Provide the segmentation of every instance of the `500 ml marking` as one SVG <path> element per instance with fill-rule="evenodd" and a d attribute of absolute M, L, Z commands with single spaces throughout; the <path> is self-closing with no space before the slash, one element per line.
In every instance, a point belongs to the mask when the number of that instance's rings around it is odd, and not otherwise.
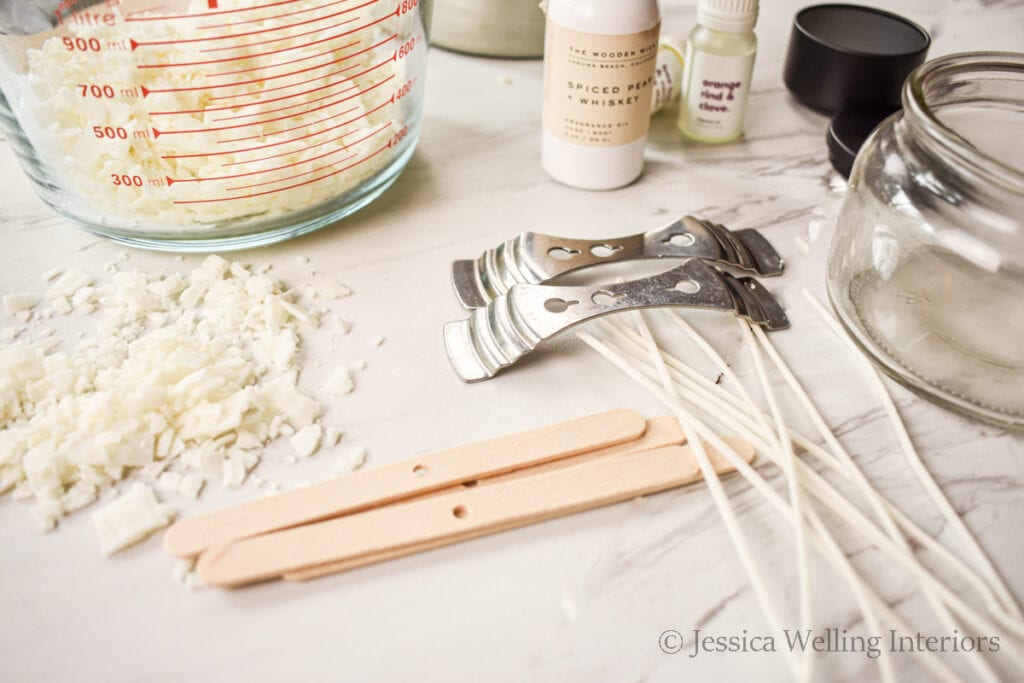
<path fill-rule="evenodd" d="M 147 130 L 136 130 L 130 134 L 126 128 L 118 126 L 103 126 L 97 125 L 92 128 L 93 135 L 98 139 L 105 140 L 127 140 L 130 136 L 134 139 L 149 139 L 150 135 Z"/>

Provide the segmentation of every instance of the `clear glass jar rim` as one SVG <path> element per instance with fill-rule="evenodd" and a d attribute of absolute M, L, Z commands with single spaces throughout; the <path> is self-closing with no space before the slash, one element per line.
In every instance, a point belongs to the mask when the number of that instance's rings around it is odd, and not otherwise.
<path fill-rule="evenodd" d="M 904 85 L 902 96 L 904 110 L 913 121 L 929 138 L 957 160 L 983 175 L 1000 180 L 1000 184 L 1017 193 L 1024 194 L 1024 167 L 1011 166 L 984 153 L 938 118 L 927 98 L 925 89 L 927 82 L 945 73 L 1000 70 L 1018 72 L 1024 79 L 1024 53 L 991 51 L 960 53 L 943 56 L 924 63 L 911 73 Z"/>

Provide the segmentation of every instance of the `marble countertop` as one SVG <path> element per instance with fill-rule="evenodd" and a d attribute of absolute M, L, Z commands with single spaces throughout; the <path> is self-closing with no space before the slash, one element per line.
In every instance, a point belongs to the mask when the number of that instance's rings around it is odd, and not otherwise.
<path fill-rule="evenodd" d="M 941 542 L 959 547 L 906 467 L 884 414 L 841 349 L 799 298 L 803 287 L 823 295 L 825 250 L 846 185 L 829 166 L 824 141 L 826 118 L 797 106 L 780 81 L 790 23 L 801 2 L 764 2 L 757 31 L 760 43 L 745 140 L 718 148 L 680 142 L 670 112 L 654 119 L 645 174 L 631 187 L 607 193 L 580 192 L 549 181 L 539 164 L 541 62 L 493 60 L 432 51 L 422 140 L 416 155 L 396 185 L 373 205 L 338 226 L 283 244 L 233 256 L 244 261 L 270 260 L 280 277 L 301 279 L 305 267 L 336 276 L 356 292 L 343 305 L 355 328 L 333 355 L 314 348 L 306 366 L 367 362 L 352 396 L 327 400 L 330 422 L 346 430 L 345 443 L 366 446 L 370 468 L 421 452 L 622 406 L 656 416 L 665 410 L 590 350 L 569 340 L 557 342 L 494 381 L 469 386 L 458 381 L 445 358 L 440 325 L 462 315 L 449 283 L 449 265 L 527 229 L 579 237 L 630 234 L 690 212 L 736 228 L 760 228 L 787 258 L 787 275 L 768 284 L 788 307 L 794 329 L 772 337 L 874 485 Z M 764 633 L 768 628 L 710 498 L 700 484 L 302 584 L 267 584 L 240 591 L 186 591 L 170 579 L 172 563 L 154 538 L 109 560 L 101 557 L 87 511 L 65 519 L 55 533 L 39 535 L 24 503 L 0 497 L 0 681 L 71 681 L 574 681 L 787 680 L 790 675 L 778 654 L 664 654 L 658 636 L 668 629 L 725 636 Z M 889 382 L 893 396 L 926 463 L 1017 596 L 1024 596 L 1024 438 L 946 412 Z M 95 272 L 124 248 L 74 228 L 35 198 L 8 145 L 0 145 L 0 173 L 6 185 L 0 212 L 0 292 L 42 288 L 41 273 L 57 265 Z M 931 56 L 977 49 L 1020 49 L 1024 42 L 1024 4 L 1013 0 L 911 0 L 887 5 L 925 26 L 935 36 Z M 789 528 L 743 480 L 732 477 L 725 486 L 794 628 L 797 583 Z M 819 625 L 857 630 L 860 616 L 847 590 L 824 563 L 815 562 L 815 616 Z M 818 662 L 819 681 L 877 681 L 877 665 L 861 654 L 827 655 Z M 735 325 L 707 316 L 694 318 L 743 378 L 752 377 Z M 914 581 L 892 572 L 880 590 L 902 614 L 931 621 Z M 260 495 L 250 488 L 226 492 L 215 485 L 196 502 L 172 501 L 185 515 Z M 286 485 L 331 475 L 329 454 L 275 472 Z M 156 270 L 187 269 L 200 259 L 131 251 L 130 266 Z M 665 1 L 665 32 L 682 35 L 694 22 L 694 2 Z M 876 552 L 851 535 L 843 546 L 867 574 L 886 574 Z M 898 658 L 905 680 L 927 680 L 913 662 Z M 772 467 L 759 466 L 780 491 L 786 484 Z"/>

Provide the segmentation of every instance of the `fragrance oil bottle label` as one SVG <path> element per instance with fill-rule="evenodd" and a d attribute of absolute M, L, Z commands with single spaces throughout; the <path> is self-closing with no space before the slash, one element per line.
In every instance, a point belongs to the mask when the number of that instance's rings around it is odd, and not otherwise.
<path fill-rule="evenodd" d="M 688 54 L 691 63 L 687 64 L 687 78 L 684 84 L 681 118 L 681 123 L 687 133 L 693 137 L 713 140 L 737 137 L 742 131 L 753 61 L 750 57 L 733 57 L 697 52 Z"/>
<path fill-rule="evenodd" d="M 545 63 L 544 126 L 547 131 L 565 141 L 585 146 L 606 147 L 623 145 L 644 137 L 648 131 L 655 69 L 658 50 L 659 25 L 641 33 L 626 35 L 598 35 L 571 30 L 548 21 L 546 36 Z"/>

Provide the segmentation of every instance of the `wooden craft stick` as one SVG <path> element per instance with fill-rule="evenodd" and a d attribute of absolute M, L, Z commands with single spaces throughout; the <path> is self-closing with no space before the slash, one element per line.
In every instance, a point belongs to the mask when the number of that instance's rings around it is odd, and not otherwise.
<path fill-rule="evenodd" d="M 634 440 L 644 433 L 647 421 L 632 410 L 615 410 L 559 423 L 523 432 L 425 454 L 416 458 L 367 470 L 181 521 L 171 527 L 164 536 L 165 547 L 171 554 L 181 557 L 194 557 L 209 548 L 247 537 L 352 513 L 473 480 Z"/>
<path fill-rule="evenodd" d="M 701 474 L 688 446 L 672 446 L 649 451 L 596 459 L 498 483 L 374 508 L 360 513 L 241 540 L 202 553 L 196 567 L 201 579 L 210 586 L 234 587 L 279 577 L 305 568 L 350 561 L 347 568 L 540 521 L 699 481 Z M 728 471 L 723 459 L 709 451 L 717 470 Z M 754 450 L 747 444 L 740 454 L 752 459 Z"/>
<path fill-rule="evenodd" d="M 479 486 L 483 487 L 510 480 L 580 463 L 598 458 L 630 454 L 685 443 L 686 437 L 678 421 L 670 415 L 648 419 L 645 434 L 637 440 L 597 450 L 523 469 L 517 470 L 425 494 L 421 497 L 435 496 L 459 491 L 470 486 Z M 342 571 L 352 567 L 371 563 L 358 558 L 354 561 L 349 559 L 338 562 L 286 573 L 283 578 L 287 580 L 306 580 Z M 447 544 L 447 542 L 433 542 L 409 551 L 402 549 L 396 553 L 390 553 L 372 560 L 376 562 Z"/>

